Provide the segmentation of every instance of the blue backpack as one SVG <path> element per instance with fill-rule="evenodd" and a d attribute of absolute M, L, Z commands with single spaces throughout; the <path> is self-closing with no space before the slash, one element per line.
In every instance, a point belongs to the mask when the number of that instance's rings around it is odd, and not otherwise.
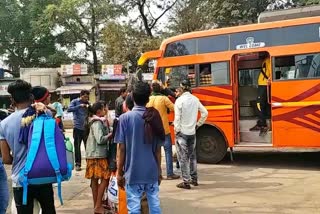
<path fill-rule="evenodd" d="M 59 128 L 53 118 L 46 115 L 41 115 L 36 117 L 30 127 L 28 138 L 28 148 L 27 159 L 24 167 L 21 171 L 19 177 L 19 181 L 23 188 L 23 205 L 27 205 L 27 199 L 28 185 L 36 185 L 56 183 L 58 184 L 58 194 L 61 204 L 63 204 L 61 190 L 61 182 L 69 180 L 71 178 L 73 166 L 73 160 L 68 160 L 66 147 L 63 133 Z"/>

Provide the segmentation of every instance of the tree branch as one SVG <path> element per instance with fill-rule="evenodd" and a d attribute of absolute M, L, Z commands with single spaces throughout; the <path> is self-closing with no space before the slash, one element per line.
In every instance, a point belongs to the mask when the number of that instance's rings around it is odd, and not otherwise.
<path fill-rule="evenodd" d="M 161 17 L 163 17 L 167 11 L 168 11 L 176 4 L 178 0 L 175 0 L 172 4 L 165 9 L 156 19 L 155 18 L 152 24 L 151 23 L 150 29 L 154 28 L 154 27 Z"/>

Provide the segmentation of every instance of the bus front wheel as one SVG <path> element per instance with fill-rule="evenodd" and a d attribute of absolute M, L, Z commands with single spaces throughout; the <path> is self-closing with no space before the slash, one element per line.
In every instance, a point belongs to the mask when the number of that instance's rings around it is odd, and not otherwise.
<path fill-rule="evenodd" d="M 215 164 L 220 162 L 225 156 L 227 152 L 227 145 L 225 140 L 223 136 L 216 128 L 208 126 L 205 126 L 200 128 L 197 132 L 197 142 L 196 149 L 198 162 L 202 163 L 206 163 Z"/>

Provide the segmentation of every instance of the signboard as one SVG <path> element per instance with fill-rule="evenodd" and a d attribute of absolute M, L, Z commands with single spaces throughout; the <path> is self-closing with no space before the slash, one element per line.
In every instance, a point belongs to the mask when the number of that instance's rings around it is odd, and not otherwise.
<path fill-rule="evenodd" d="M 254 41 L 254 37 L 248 37 L 246 40 L 247 43 L 245 44 L 241 44 L 236 46 L 236 49 L 239 50 L 247 49 L 258 48 L 265 47 L 265 43 L 263 42 L 256 42 Z"/>
<path fill-rule="evenodd" d="M 61 74 L 64 75 L 84 75 L 88 74 L 88 68 L 87 64 L 72 64 L 68 65 L 61 65 Z"/>
<path fill-rule="evenodd" d="M 124 67 L 120 64 L 116 64 L 118 65 L 102 65 L 102 69 L 101 74 L 103 75 L 107 74 L 108 75 L 121 75 L 122 73 L 122 67 Z"/>
<path fill-rule="evenodd" d="M 8 96 L 11 95 L 7 92 L 8 86 L 8 85 L 0 85 L 0 96 Z"/>
<path fill-rule="evenodd" d="M 0 91 L 6 91 L 7 93 L 8 85 L 0 85 Z"/>
<path fill-rule="evenodd" d="M 143 76 L 143 80 L 148 81 L 152 81 L 153 79 L 153 73 L 143 73 L 142 76 Z"/>
<path fill-rule="evenodd" d="M 124 80 L 126 79 L 126 75 L 124 74 L 103 74 L 99 76 L 99 80 Z"/>

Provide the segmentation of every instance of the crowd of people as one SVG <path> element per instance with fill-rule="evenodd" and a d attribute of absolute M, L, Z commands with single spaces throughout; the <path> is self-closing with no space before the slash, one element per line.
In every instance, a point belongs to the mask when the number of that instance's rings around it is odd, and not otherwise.
<path fill-rule="evenodd" d="M 174 132 L 178 162 L 181 169 L 182 181 L 176 185 L 178 188 L 189 189 L 193 186 L 198 186 L 198 181 L 196 155 L 196 129 L 204 123 L 208 114 L 207 110 L 191 92 L 191 83 L 185 79 L 175 93 L 164 87 L 160 81 L 153 81 L 151 85 L 142 80 L 127 88 L 121 88 L 120 94 L 115 103 L 115 119 L 111 121 L 108 115 L 108 105 L 102 101 L 98 101 L 92 104 L 89 101 L 89 91 L 84 90 L 80 92 L 80 97 L 71 101 L 68 111 L 73 113 L 73 131 L 75 158 L 75 170 L 81 171 L 81 146 L 83 142 L 86 150 L 86 165 L 85 178 L 90 179 L 90 184 L 94 206 L 94 213 L 104 213 L 104 196 L 109 184 L 110 175 L 116 176 L 118 187 L 125 192 L 127 213 L 141 213 L 141 198 L 146 197 L 148 202 L 149 212 L 153 214 L 161 213 L 159 194 L 159 185 L 164 177 L 161 168 L 161 147 L 165 150 L 166 179 L 175 180 L 181 178 L 173 171 L 173 158 L 171 134 L 168 116 L 170 112 L 174 112 Z M 36 199 L 40 204 L 43 213 L 55 213 L 54 199 L 52 184 L 40 185 L 28 185 L 28 201 L 26 205 L 22 203 L 23 188 L 18 180 L 19 174 L 26 161 L 27 151 L 27 145 L 20 143 L 20 129 L 24 115 L 28 108 L 33 108 L 37 114 L 43 112 L 55 118 L 62 132 L 64 130 L 62 122 L 62 106 L 58 101 L 50 105 L 50 95 L 47 89 L 41 86 L 33 87 L 28 83 L 22 80 L 18 80 L 8 86 L 8 91 L 11 95 L 15 111 L 0 123 L 0 145 L 2 157 L 0 165 L 0 214 L 5 213 L 9 198 L 6 174 L 3 164 L 12 164 L 12 185 L 17 213 L 33 213 L 33 200 Z M 198 111 L 201 115 L 198 121 Z"/>

